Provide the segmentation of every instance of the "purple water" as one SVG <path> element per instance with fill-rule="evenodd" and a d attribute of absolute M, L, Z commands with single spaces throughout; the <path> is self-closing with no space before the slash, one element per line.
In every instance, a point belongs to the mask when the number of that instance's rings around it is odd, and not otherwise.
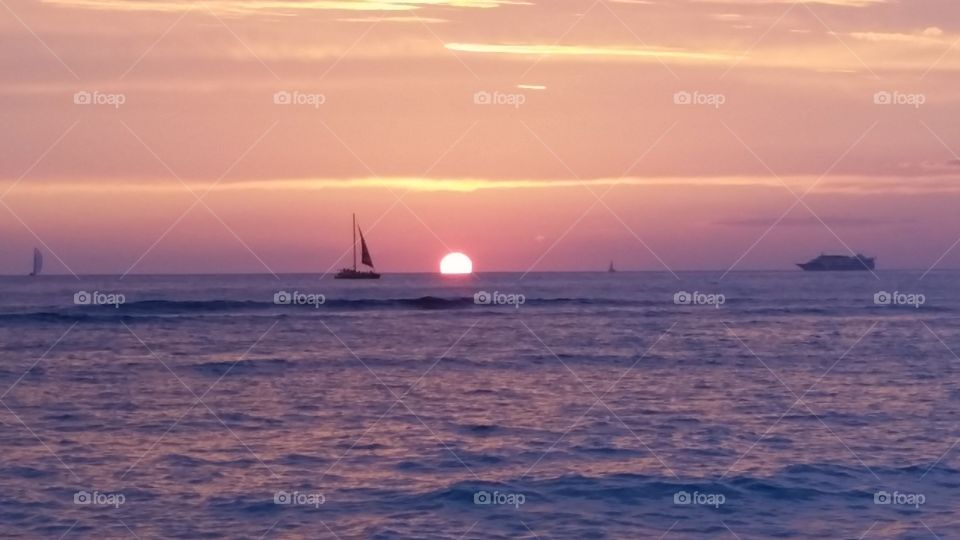
<path fill-rule="evenodd" d="M 799 272 L 720 273 L 504 274 L 457 279 L 425 275 L 386 276 L 379 282 L 345 282 L 304 276 L 185 276 L 0 278 L 0 536 L 30 538 L 950 538 L 960 534 L 957 412 L 960 400 L 957 272 L 815 274 Z M 315 305 L 274 304 L 274 295 L 283 290 Z M 74 304 L 80 291 L 120 306 Z M 481 290 L 511 304 L 475 304 Z M 679 291 L 690 292 L 694 304 L 674 303 Z M 889 306 L 874 295 L 897 292 Z"/>

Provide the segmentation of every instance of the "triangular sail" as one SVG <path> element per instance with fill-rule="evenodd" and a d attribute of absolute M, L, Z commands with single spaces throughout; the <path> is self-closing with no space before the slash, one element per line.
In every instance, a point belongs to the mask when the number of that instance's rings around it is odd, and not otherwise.
<path fill-rule="evenodd" d="M 41 273 L 43 265 L 43 258 L 42 254 L 38 249 L 34 248 L 33 257 L 32 271 L 32 275 L 38 275 Z"/>
<path fill-rule="evenodd" d="M 366 265 L 372 268 L 374 267 L 373 261 L 362 233 L 358 226 L 358 230 L 360 234 L 361 246 L 361 262 Z"/>

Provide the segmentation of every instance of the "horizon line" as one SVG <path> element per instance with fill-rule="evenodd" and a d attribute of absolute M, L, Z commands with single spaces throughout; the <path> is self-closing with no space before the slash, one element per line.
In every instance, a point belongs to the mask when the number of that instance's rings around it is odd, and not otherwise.
<path fill-rule="evenodd" d="M 133 276 L 137 277 L 202 276 L 315 276 L 323 277 L 332 276 L 332 272 L 189 272 L 167 272 L 165 273 L 131 273 L 127 274 L 97 273 L 45 273 L 38 276 L 32 276 L 28 274 L 0 274 L 0 278 L 17 277 L 69 277 L 73 278 L 88 277 L 114 277 Z M 780 273 L 791 272 L 799 275 L 811 273 L 791 268 L 778 268 L 776 269 L 741 269 L 729 270 L 725 269 L 675 270 L 627 270 L 617 269 L 615 274 L 644 273 L 731 273 Z M 480 271 L 467 275 L 448 275 L 453 279 L 475 276 L 493 274 L 610 274 L 605 268 L 595 270 L 539 270 L 535 271 L 509 270 Z M 912 268 L 889 268 L 875 272 L 925 272 L 932 273 L 939 272 L 960 271 L 960 268 L 949 267 L 936 269 Z M 381 272 L 382 275 L 428 275 L 445 276 L 438 271 L 397 271 L 395 272 Z M 841 272 L 847 274 L 851 272 Z"/>

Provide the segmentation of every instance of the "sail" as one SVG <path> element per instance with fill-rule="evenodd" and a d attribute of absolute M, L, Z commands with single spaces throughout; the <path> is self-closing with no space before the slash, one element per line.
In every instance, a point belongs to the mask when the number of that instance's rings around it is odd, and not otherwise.
<path fill-rule="evenodd" d="M 362 232 L 358 226 L 358 231 L 360 232 L 361 248 L 361 262 L 366 265 L 372 268 L 374 265 L 369 251 Z"/>
<path fill-rule="evenodd" d="M 38 249 L 34 248 L 33 257 L 32 275 L 38 275 L 41 273 L 43 264 L 43 258 L 42 254 Z"/>

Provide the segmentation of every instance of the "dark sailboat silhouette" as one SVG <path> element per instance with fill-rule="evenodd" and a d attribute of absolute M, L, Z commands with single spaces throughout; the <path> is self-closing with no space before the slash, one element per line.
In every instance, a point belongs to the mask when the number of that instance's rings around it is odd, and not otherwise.
<path fill-rule="evenodd" d="M 35 247 L 33 253 L 32 270 L 29 276 L 37 276 L 41 273 L 43 265 L 43 256 L 41 252 Z"/>
<path fill-rule="evenodd" d="M 613 261 L 611 260 L 608 270 L 608 273 L 614 273 L 618 271 L 615 269 Z"/>
<path fill-rule="evenodd" d="M 361 231 L 356 223 L 356 217 L 354 213 L 353 218 L 353 264 L 352 268 L 345 268 L 340 270 L 335 276 L 336 279 L 378 279 L 382 276 L 374 270 L 374 264 L 367 245 Z M 357 235 L 359 231 L 361 250 L 361 263 L 371 269 L 367 271 L 357 269 Z"/>

